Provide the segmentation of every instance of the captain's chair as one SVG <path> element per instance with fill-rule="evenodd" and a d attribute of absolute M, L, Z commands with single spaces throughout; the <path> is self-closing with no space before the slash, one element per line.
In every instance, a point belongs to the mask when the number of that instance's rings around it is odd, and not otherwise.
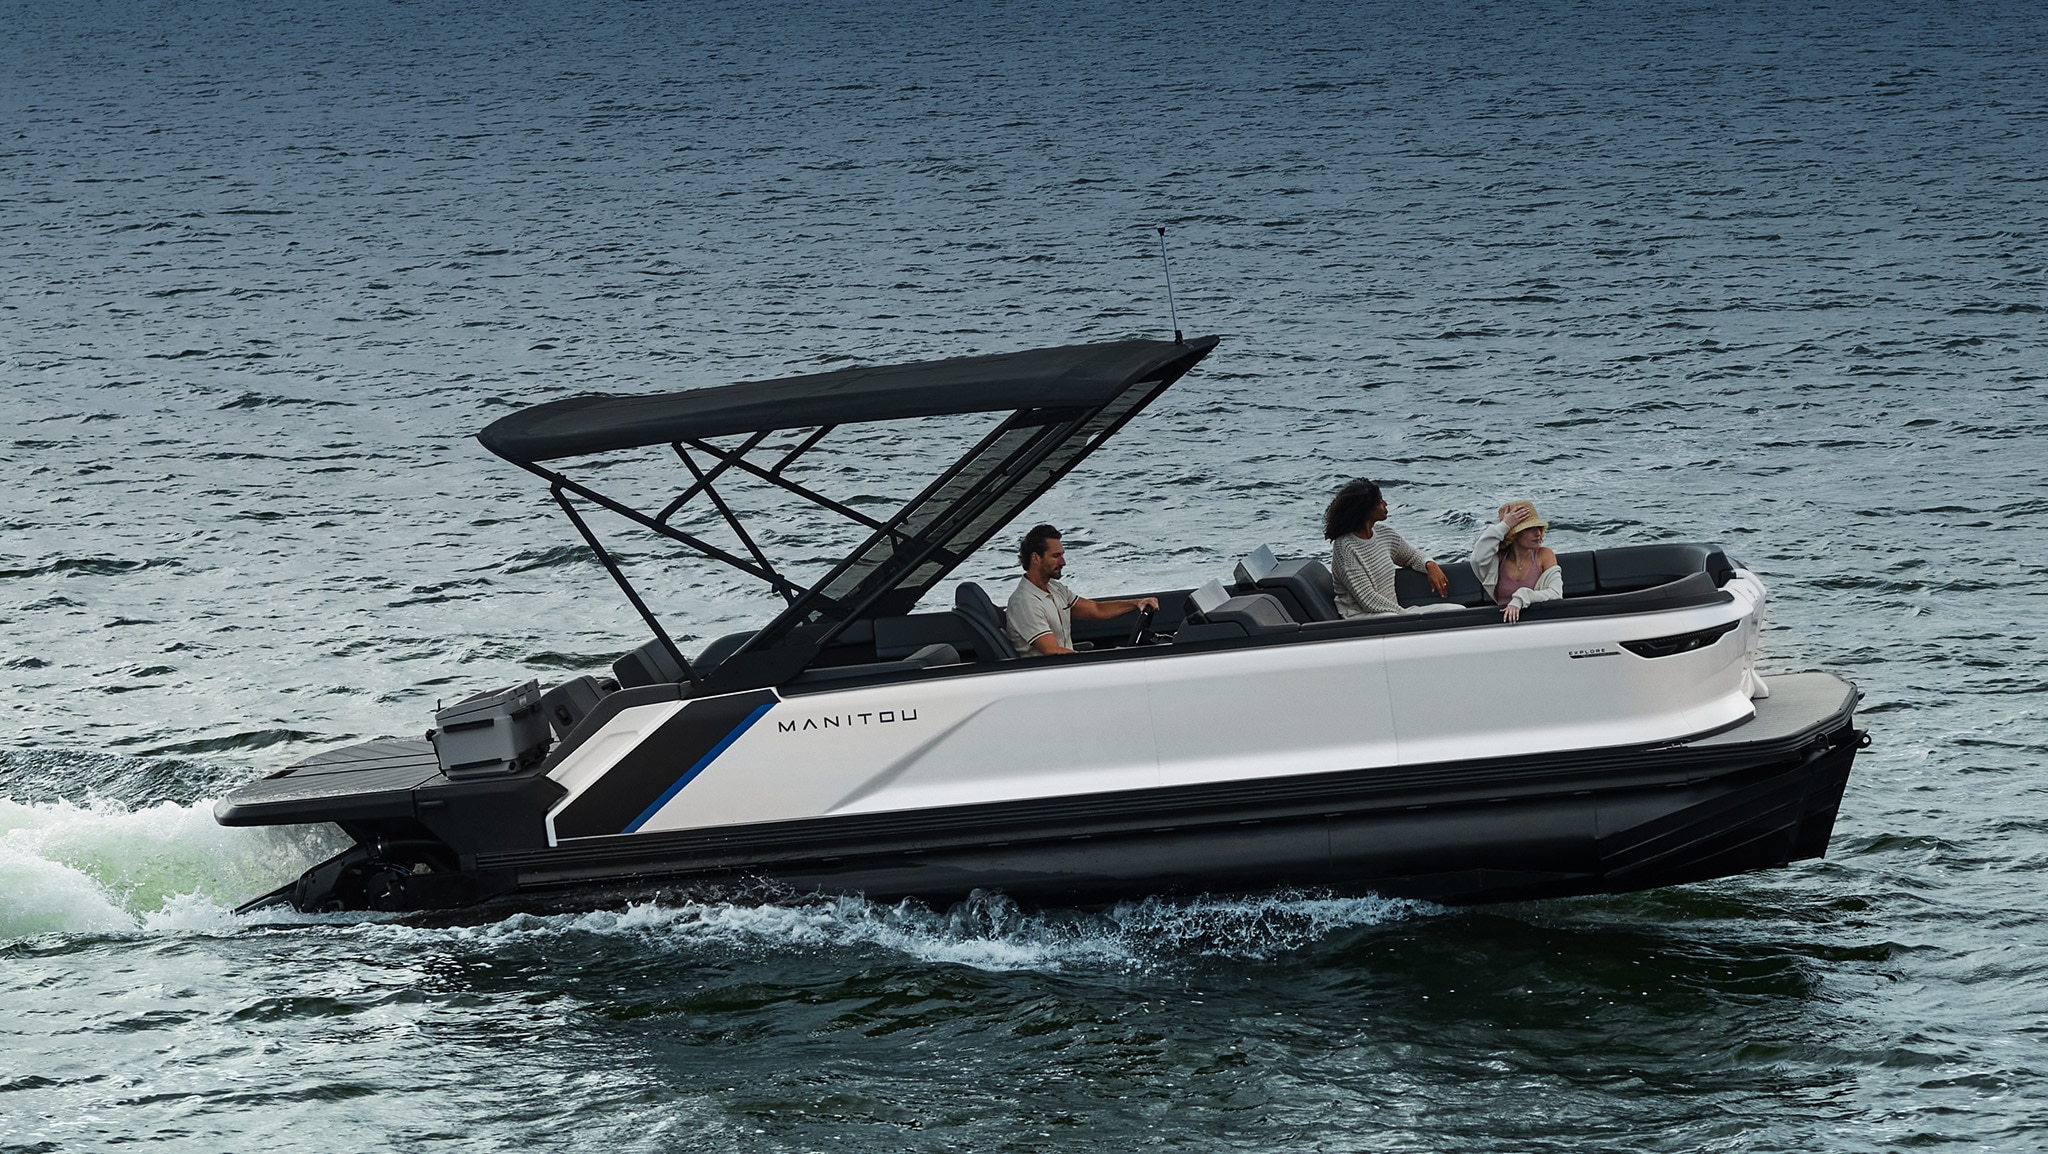
<path fill-rule="evenodd" d="M 966 624 L 973 639 L 972 644 L 979 660 L 1015 660 L 1017 655 L 1006 631 L 1002 615 L 986 593 L 974 582 L 963 582 L 956 588 L 954 613 Z"/>

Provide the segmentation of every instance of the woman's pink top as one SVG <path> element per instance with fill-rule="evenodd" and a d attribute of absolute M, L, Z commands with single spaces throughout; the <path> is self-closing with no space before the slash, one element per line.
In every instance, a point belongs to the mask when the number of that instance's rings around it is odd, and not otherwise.
<path fill-rule="evenodd" d="M 1494 592 L 1494 597 L 1497 604 L 1504 605 L 1508 603 L 1517 591 L 1525 588 L 1534 589 L 1540 580 L 1544 567 L 1532 556 L 1528 571 L 1521 580 L 1509 577 L 1504 557 L 1500 566 L 1500 572 Z"/>

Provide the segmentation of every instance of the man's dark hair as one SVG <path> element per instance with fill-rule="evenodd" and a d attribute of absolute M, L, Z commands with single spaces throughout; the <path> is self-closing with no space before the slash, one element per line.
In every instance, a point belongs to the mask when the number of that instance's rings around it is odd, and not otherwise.
<path fill-rule="evenodd" d="M 1380 486 L 1369 480 L 1360 477 L 1343 486 L 1327 507 L 1324 519 L 1324 535 L 1327 540 L 1336 540 L 1363 527 L 1382 497 Z"/>
<path fill-rule="evenodd" d="M 1061 538 L 1061 532 L 1048 524 L 1040 524 L 1029 530 L 1023 537 L 1019 547 L 1019 555 L 1020 567 L 1028 569 L 1032 557 L 1046 552 L 1050 542 Z"/>

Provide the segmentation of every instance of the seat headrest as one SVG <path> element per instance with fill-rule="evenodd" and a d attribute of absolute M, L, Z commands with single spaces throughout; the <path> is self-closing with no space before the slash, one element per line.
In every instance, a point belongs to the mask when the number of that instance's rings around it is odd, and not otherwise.
<path fill-rule="evenodd" d="M 1197 614 L 1205 616 L 1230 600 L 1231 595 L 1218 579 L 1212 579 L 1189 593 L 1188 601 Z"/>
<path fill-rule="evenodd" d="M 1235 574 L 1237 582 L 1242 586 L 1253 586 L 1272 572 L 1278 563 L 1276 555 L 1269 545 L 1260 545 L 1238 563 Z"/>
<path fill-rule="evenodd" d="M 995 616 L 995 606 L 985 591 L 975 582 L 962 582 L 956 589 L 954 598 L 955 608 L 966 612 L 973 613 L 985 620 Z"/>

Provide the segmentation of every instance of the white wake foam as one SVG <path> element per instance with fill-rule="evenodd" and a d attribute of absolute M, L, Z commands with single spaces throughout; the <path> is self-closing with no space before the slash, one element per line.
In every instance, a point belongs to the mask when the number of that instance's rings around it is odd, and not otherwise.
<path fill-rule="evenodd" d="M 885 905 L 850 896 L 758 904 L 699 902 L 632 904 L 623 909 L 554 915 L 520 915 L 491 925 L 454 930 L 387 924 L 364 928 L 366 932 L 404 937 L 470 934 L 485 946 L 577 934 L 633 938 L 653 949 L 694 953 L 811 953 L 838 950 L 876 950 L 924 962 L 961 965 L 992 971 L 1146 968 L 1196 957 L 1263 959 L 1307 946 L 1341 931 L 1428 915 L 1438 907 L 1402 900 L 1290 892 L 1247 898 L 1141 899 L 1098 912 L 1024 910 L 1002 895 L 979 896 L 940 912 L 912 902 Z"/>
<path fill-rule="evenodd" d="M 247 899 L 278 886 L 342 847 L 340 834 L 328 827 L 228 829 L 213 822 L 211 801 L 133 809 L 106 800 L 82 806 L 66 802 L 24 804 L 0 798 L 0 940 L 52 932 L 82 933 L 215 928 L 229 923 L 229 911 Z"/>
<path fill-rule="evenodd" d="M 1434 907 L 1389 899 L 1294 892 L 1249 898 L 1141 899 L 1100 911 L 1026 911 L 1002 895 L 979 896 L 939 912 L 914 902 L 881 904 L 854 897 L 751 903 L 708 901 L 651 902 L 580 914 L 520 915 L 485 926 L 426 927 L 359 915 L 342 915 L 359 933 L 413 938 L 471 937 L 485 945 L 577 934 L 634 938 L 649 948 L 697 953 L 812 953 L 840 950 L 878 951 L 920 961 L 999 971 L 1146 967 L 1189 957 L 1264 958 L 1312 944 L 1336 932 L 1419 916 Z M 211 802 L 132 809 L 113 802 L 24 804 L 0 798 L 0 941 L 39 934 L 234 930 L 247 923 L 230 912 L 241 902 L 276 887 L 344 846 L 344 838 L 329 827 L 223 828 L 212 821 Z M 271 912 L 261 919 L 328 923 L 337 919 Z"/>

